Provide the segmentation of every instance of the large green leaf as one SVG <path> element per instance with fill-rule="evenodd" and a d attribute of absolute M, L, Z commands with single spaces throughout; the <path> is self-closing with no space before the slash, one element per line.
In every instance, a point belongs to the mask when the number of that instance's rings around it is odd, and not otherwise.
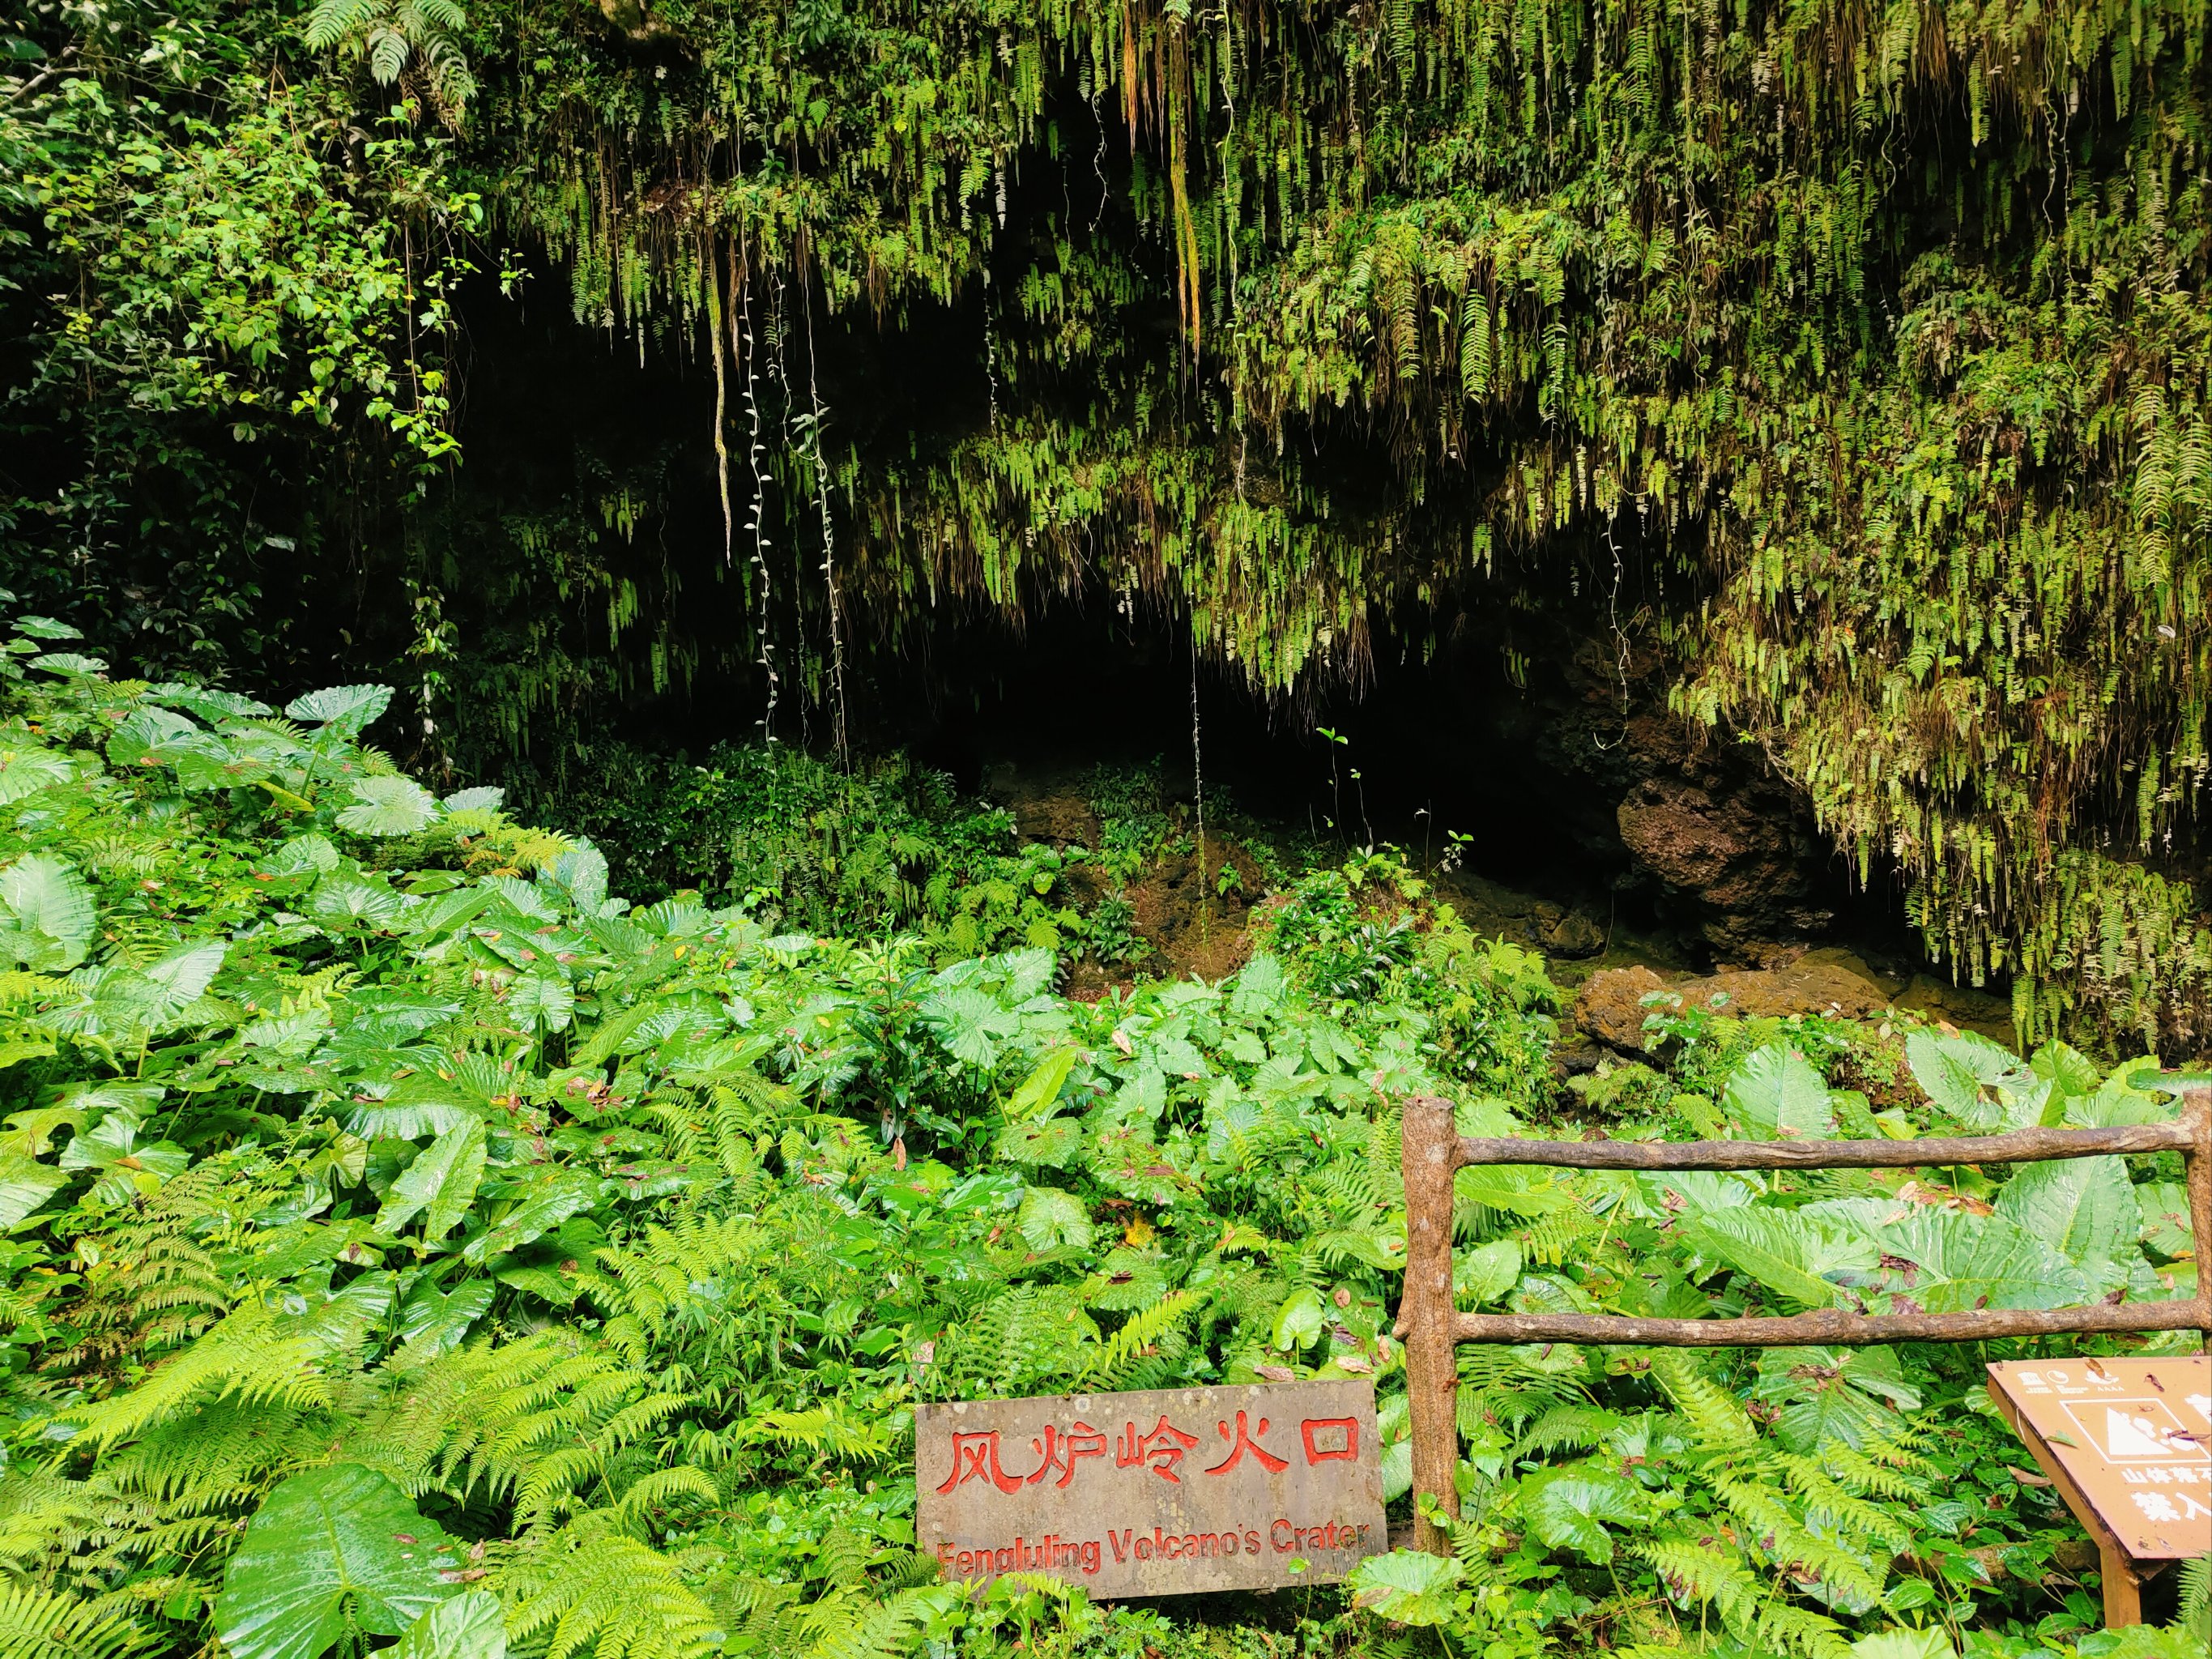
<path fill-rule="evenodd" d="M 445 1352 L 459 1346 L 471 1327 L 489 1310 L 495 1289 L 491 1280 L 476 1279 L 443 1293 L 427 1283 L 417 1284 L 399 1307 L 399 1334 L 406 1346 L 428 1356 Z"/>
<path fill-rule="evenodd" d="M 1906 1041 L 1907 1063 L 1916 1080 L 1939 1109 L 1965 1127 L 1979 1133 L 2004 1127 L 2008 1115 L 2004 1092 L 2021 1093 L 2039 1084 L 2045 1097 L 2050 1094 L 2049 1082 L 2038 1079 L 2009 1052 L 1987 1039 L 1971 1034 L 1947 1036 L 1923 1030 L 1911 1033 Z"/>
<path fill-rule="evenodd" d="M 2173 1259 L 2191 1254 L 2193 1247 L 2187 1188 L 2179 1182 L 2148 1182 L 2134 1188 L 2140 1223 L 2139 1236 L 2142 1242 L 2162 1255 Z"/>
<path fill-rule="evenodd" d="M 410 1626 L 400 1643 L 382 1659 L 506 1659 L 507 1640 L 501 1607 L 496 1597 L 483 1590 L 472 1590 L 432 1607 Z"/>
<path fill-rule="evenodd" d="M 180 1015 L 205 994 L 225 958 L 228 945 L 219 939 L 181 945 L 168 951 L 138 971 L 161 990 L 154 1020 L 157 1024 Z"/>
<path fill-rule="evenodd" d="M 340 1463 L 296 1475 L 276 1487 L 253 1517 L 228 1565 L 215 1609 L 216 1630 L 233 1659 L 318 1659 L 345 1630 L 348 1597 L 360 1628 L 377 1635 L 398 1636 L 433 1607 L 454 1596 L 459 1565 L 452 1542 L 386 1475 L 356 1465 Z"/>
<path fill-rule="evenodd" d="M 2094 1292 L 2081 1270 L 2041 1238 L 2030 1234 L 2003 1215 L 1977 1216 L 1959 1211 L 1930 1212 L 1923 1209 L 1880 1230 L 1875 1237 L 1884 1255 L 1910 1265 L 1893 1271 L 1891 1289 L 1929 1312 L 1966 1311 L 1979 1307 L 2049 1309 L 2087 1303 Z"/>
<path fill-rule="evenodd" d="M 1782 1407 L 1775 1425 L 1778 1435 L 1792 1450 L 1809 1455 L 1838 1443 L 1859 1449 L 1878 1441 L 1894 1441 L 1903 1425 L 1891 1407 L 1911 1410 L 1920 1405 L 1920 1395 L 1905 1381 L 1898 1359 L 1889 1348 L 1861 1349 L 1789 1348 L 1765 1350 L 1760 1357 L 1753 1397 Z"/>
<path fill-rule="evenodd" d="M 1878 1251 L 1863 1234 L 1802 1213 L 1744 1205 L 1684 1218 L 1680 1235 L 1692 1248 L 1747 1274 L 1800 1307 L 1814 1310 L 1844 1304 L 1844 1292 L 1827 1275 L 1844 1271 L 1872 1271 L 1878 1265 Z"/>
<path fill-rule="evenodd" d="M 320 690 L 301 696 L 285 707 L 286 717 L 302 723 L 328 726 L 346 735 L 356 735 L 383 714 L 392 696 L 392 687 L 371 684 L 352 684 Z"/>
<path fill-rule="evenodd" d="M 496 1256 L 521 1248 L 570 1218 L 592 1207 L 593 1195 L 580 1177 L 562 1170 L 551 1176 L 486 1232 L 469 1241 L 461 1253 L 471 1265 L 481 1265 Z"/>
<path fill-rule="evenodd" d="M 1472 1309 L 1502 1296 L 1517 1282 L 1522 1267 L 1522 1254 L 1519 1243 L 1510 1238 L 1497 1240 L 1455 1255 L 1453 1285 L 1455 1302 Z"/>
<path fill-rule="evenodd" d="M 76 767 L 67 755 L 47 749 L 0 749 L 0 805 L 10 805 L 52 785 L 72 780 L 76 775 Z"/>
<path fill-rule="evenodd" d="M 933 992 L 921 1003 L 920 1018 L 955 1059 L 985 1072 L 996 1063 L 1000 1044 L 1019 1032 L 1019 1018 L 984 991 L 971 986 L 957 986 L 941 992 Z"/>
<path fill-rule="evenodd" d="M 1536 1536 L 1550 1548 L 1571 1548 L 1593 1561 L 1607 1562 L 1613 1555 L 1613 1543 L 1603 1523 L 1629 1524 L 1644 1519 L 1645 1510 L 1640 1489 L 1620 1474 L 1594 1462 L 1546 1469 L 1527 1479 L 1521 1486 L 1522 1509 Z"/>
<path fill-rule="evenodd" d="M 392 1182 L 375 1221 L 378 1232 L 394 1237 L 419 1211 L 424 1212 L 423 1237 L 427 1243 L 438 1243 L 461 1220 L 477 1191 L 484 1169 L 486 1139 L 483 1123 L 474 1116 L 441 1134 Z"/>
<path fill-rule="evenodd" d="M 1455 1558 L 1407 1550 L 1398 1550 L 1362 1560 L 1347 1580 L 1357 1605 L 1392 1623 L 1430 1627 L 1450 1622 L 1463 1611 L 1468 1598 L 1461 1587 L 1465 1571 Z"/>
<path fill-rule="evenodd" d="M 74 1135 L 58 1159 L 63 1170 L 95 1170 L 96 1177 L 91 1197 L 95 1204 L 111 1206 L 155 1195 L 167 1181 L 183 1172 L 190 1160 L 185 1150 L 166 1139 L 143 1145 L 138 1142 L 139 1121 L 130 1110 L 112 1110 L 90 1128 Z"/>
<path fill-rule="evenodd" d="M 0 873 L 0 956 L 38 972 L 60 972 L 82 963 L 98 927 L 92 891 L 66 860 L 41 853 L 21 857 Z"/>
<path fill-rule="evenodd" d="M 567 1029 L 574 1016 L 574 995 L 569 986 L 557 971 L 540 965 L 517 975 L 508 988 L 506 1002 L 507 1012 L 520 1027 L 535 1033 L 556 1032 Z"/>
<path fill-rule="evenodd" d="M 1723 1101 L 1729 1115 L 1751 1139 L 1821 1139 L 1834 1133 L 1834 1117 L 1826 1084 L 1815 1070 L 1785 1043 L 1767 1043 L 1744 1059 L 1729 1079 Z"/>
<path fill-rule="evenodd" d="M 1083 1126 L 1073 1119 L 1063 1118 L 1038 1122 L 1009 1121 L 994 1142 L 994 1155 L 1004 1160 L 1062 1169 L 1076 1159 L 1084 1146 Z"/>
<path fill-rule="evenodd" d="M 428 827 L 442 811 L 436 799 L 415 781 L 400 775 L 363 778 L 353 786 L 353 802 L 337 815 L 338 827 L 357 834 L 380 836 L 392 836 L 415 834 Z"/>
<path fill-rule="evenodd" d="M 140 706 L 127 715 L 109 737 L 106 751 L 110 763 L 118 768 L 149 767 L 170 762 L 205 739 L 205 733 L 193 721 L 171 710 L 153 706 Z"/>
<path fill-rule="evenodd" d="M 1300 1285 L 1279 1306 L 1273 1323 L 1272 1346 L 1282 1351 L 1306 1348 L 1320 1340 L 1328 1328 L 1328 1309 L 1319 1291 L 1310 1286 Z"/>
<path fill-rule="evenodd" d="M 2136 1193 L 2121 1158 L 2109 1157 L 2027 1165 L 2008 1181 L 1996 1200 L 1996 1212 L 2061 1252 L 2100 1290 L 2110 1290 L 2126 1281 L 2142 1221 Z"/>
<path fill-rule="evenodd" d="M 33 1213 L 67 1182 L 68 1176 L 57 1169 L 14 1151 L 0 1151 L 0 1232 L 8 1230 Z"/>
<path fill-rule="evenodd" d="M 1031 1188 L 1025 1195 L 1015 1225 L 1032 1250 L 1041 1253 L 1065 1246 L 1080 1249 L 1089 1245 L 1095 1230 L 1081 1201 L 1071 1193 L 1051 1188 Z"/>
<path fill-rule="evenodd" d="M 1078 1047 L 1069 1043 L 1054 1048 L 1046 1054 L 1008 1101 L 1004 1113 L 1008 1121 L 1018 1122 L 1048 1110 L 1056 1103 L 1060 1091 L 1083 1051 Z"/>

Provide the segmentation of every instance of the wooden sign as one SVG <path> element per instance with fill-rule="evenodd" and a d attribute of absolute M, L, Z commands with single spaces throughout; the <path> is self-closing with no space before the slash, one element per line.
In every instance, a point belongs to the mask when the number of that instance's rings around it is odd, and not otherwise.
<path fill-rule="evenodd" d="M 945 1578 L 983 1581 L 1010 1571 L 1048 1573 L 1084 1584 L 1100 1598 L 1164 1595 L 1340 1580 L 1361 1558 L 1387 1551 L 1374 1389 L 1364 1380 L 958 1402 L 916 1407 L 917 1547 L 936 1557 Z"/>
<path fill-rule="evenodd" d="M 2212 1357 L 2149 1358 L 2079 1358 L 1990 1364 L 1990 1391 L 2004 1416 L 2100 1548 L 2108 1626 L 2140 1623 L 2137 1562 L 2187 1559 L 2212 1553 Z"/>

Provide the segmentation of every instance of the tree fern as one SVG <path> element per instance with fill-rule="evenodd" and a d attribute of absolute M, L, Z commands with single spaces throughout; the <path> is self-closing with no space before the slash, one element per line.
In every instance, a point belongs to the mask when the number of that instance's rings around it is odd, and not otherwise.
<path fill-rule="evenodd" d="M 388 87 L 398 82 L 412 60 L 419 65 L 428 89 L 444 108 L 457 112 L 474 94 L 475 84 L 456 38 L 465 25 L 465 11 L 456 0 L 316 0 L 303 33 L 307 45 L 318 50 L 337 48 L 363 58 L 378 84 Z"/>

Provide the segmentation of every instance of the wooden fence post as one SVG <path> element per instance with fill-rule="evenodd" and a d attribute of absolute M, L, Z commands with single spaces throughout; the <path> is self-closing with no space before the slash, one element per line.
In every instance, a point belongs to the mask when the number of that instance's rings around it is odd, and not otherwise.
<path fill-rule="evenodd" d="M 2191 1213 L 2197 1298 L 2204 1352 L 2212 1355 L 2212 1086 L 2201 1086 L 2187 1090 L 2183 1096 L 2183 1116 L 2193 1137 L 2194 1147 L 2184 1155 L 2185 1180 Z"/>
<path fill-rule="evenodd" d="M 1413 1488 L 1418 1509 L 1413 1547 L 1433 1553 L 1449 1553 L 1442 1530 L 1418 1515 L 1420 1496 L 1431 1494 L 1447 1514 L 1458 1515 L 1455 1339 L 1451 1243 L 1455 1175 L 1459 1161 L 1458 1139 L 1449 1102 L 1417 1096 L 1407 1101 L 1401 1124 L 1401 1158 L 1407 1213 L 1407 1251 L 1399 1325 L 1407 1346 Z"/>

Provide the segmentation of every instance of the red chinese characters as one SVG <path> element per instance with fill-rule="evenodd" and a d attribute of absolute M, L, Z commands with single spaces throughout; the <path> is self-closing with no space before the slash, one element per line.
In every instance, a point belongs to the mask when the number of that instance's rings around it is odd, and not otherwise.
<path fill-rule="evenodd" d="M 1223 1438 L 1234 1440 L 1228 1455 L 1219 1463 L 1204 1471 L 1210 1475 L 1224 1474 L 1238 1466 L 1248 1451 L 1268 1473 L 1278 1473 L 1288 1467 L 1286 1460 L 1269 1453 L 1253 1434 L 1265 1435 L 1269 1427 L 1269 1419 L 1261 1417 L 1255 1431 L 1248 1427 L 1248 1413 L 1238 1410 L 1233 1435 L 1227 1421 L 1218 1422 L 1217 1427 Z"/>
<path fill-rule="evenodd" d="M 951 1435 L 951 1468 L 934 1491 L 943 1495 L 978 1480 L 1011 1497 L 1027 1485 L 1069 1488 L 1081 1462 L 1107 1455 L 1109 1434 L 1079 1419 L 1066 1428 L 1049 1424 L 1030 1443 L 1036 1466 L 1024 1474 L 1008 1472 L 1002 1461 L 1001 1431 L 957 1431 Z M 1200 1444 L 1200 1437 L 1172 1424 L 1163 1413 L 1151 1430 L 1140 1430 L 1135 1421 L 1124 1422 L 1111 1444 L 1115 1468 L 1146 1469 L 1171 1484 L 1182 1484 L 1181 1463 Z M 1202 1472 L 1209 1475 L 1227 1474 L 1243 1466 L 1248 1457 L 1267 1474 L 1279 1473 L 1288 1467 L 1288 1459 L 1272 1451 L 1263 1441 L 1273 1427 L 1270 1419 L 1242 1411 L 1215 1425 L 1227 1454 Z M 1360 1431 L 1356 1417 L 1303 1419 L 1299 1425 L 1300 1442 L 1308 1467 L 1334 1461 L 1358 1462 Z"/>
<path fill-rule="evenodd" d="M 955 1432 L 952 1436 L 952 1471 L 936 1490 L 939 1493 L 950 1492 L 969 1480 L 982 1478 L 1009 1496 L 1021 1488 L 1025 1478 L 1006 1474 L 1000 1462 L 1000 1431 L 981 1432 Z"/>
<path fill-rule="evenodd" d="M 1182 1484 L 1177 1468 L 1182 1457 L 1199 1444 L 1199 1438 L 1171 1425 L 1163 1414 L 1153 1429 L 1140 1435 L 1134 1423 L 1126 1423 L 1115 1447 L 1116 1467 L 1147 1467 L 1170 1483 Z"/>
<path fill-rule="evenodd" d="M 1301 1421 L 1300 1432 L 1308 1466 L 1331 1461 L 1357 1462 L 1358 1447 L 1358 1425 L 1355 1417 L 1306 1419 Z M 1334 1442 L 1340 1435 L 1341 1445 L 1324 1444 L 1323 1441 Z"/>
<path fill-rule="evenodd" d="M 1042 1460 L 1037 1469 L 1026 1478 L 1031 1486 L 1042 1482 L 1055 1469 L 1061 1471 L 1054 1487 L 1066 1488 L 1073 1478 L 1078 1460 L 1104 1456 L 1107 1448 L 1106 1434 L 1078 1419 L 1065 1433 L 1051 1425 L 1045 1427 L 1042 1439 L 1031 1443 Z"/>

